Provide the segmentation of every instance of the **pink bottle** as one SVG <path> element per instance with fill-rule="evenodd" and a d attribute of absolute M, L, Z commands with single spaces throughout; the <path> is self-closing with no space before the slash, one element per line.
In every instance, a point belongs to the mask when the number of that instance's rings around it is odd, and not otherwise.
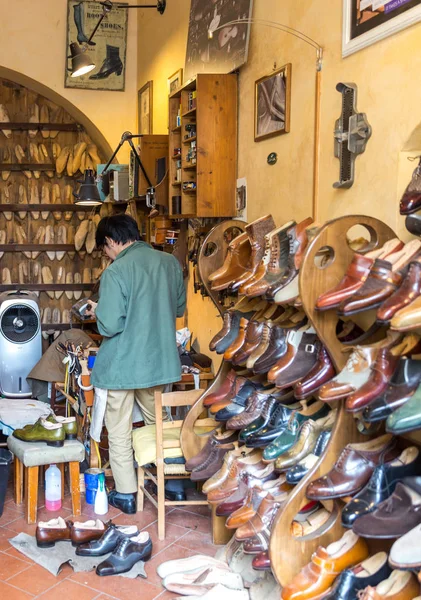
<path fill-rule="evenodd" d="M 45 473 L 45 506 L 47 510 L 52 511 L 56 511 L 60 510 L 62 506 L 61 477 L 61 472 L 55 464 L 51 464 Z"/>

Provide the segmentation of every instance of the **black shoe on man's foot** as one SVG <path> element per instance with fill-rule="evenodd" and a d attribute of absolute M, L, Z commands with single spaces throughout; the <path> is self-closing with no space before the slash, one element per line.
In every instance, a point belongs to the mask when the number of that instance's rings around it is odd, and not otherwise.
<path fill-rule="evenodd" d="M 111 490 L 108 495 L 108 503 L 112 506 L 118 509 L 127 514 L 136 514 L 136 503 L 135 494 L 120 494 L 115 490 Z"/>

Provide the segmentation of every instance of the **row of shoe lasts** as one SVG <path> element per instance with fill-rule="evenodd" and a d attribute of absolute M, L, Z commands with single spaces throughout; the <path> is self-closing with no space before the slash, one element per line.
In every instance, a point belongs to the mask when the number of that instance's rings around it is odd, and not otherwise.
<path fill-rule="evenodd" d="M 399 239 L 391 239 L 381 249 L 362 254 L 356 253 L 343 278 L 334 288 L 321 295 L 316 302 L 316 310 L 321 311 L 336 309 L 339 315 L 348 316 L 356 314 L 366 310 L 377 308 L 377 323 L 381 325 L 390 324 L 391 330 L 402 331 L 409 331 L 415 329 L 421 325 L 421 240 L 413 240 L 404 245 Z"/>
<path fill-rule="evenodd" d="M 48 325 L 52 325 L 51 329 L 43 330 L 42 335 L 44 339 L 48 339 L 49 335 L 54 335 L 55 340 L 60 334 L 60 331 L 55 330 L 54 327 L 55 324 L 69 324 L 71 321 L 71 314 L 69 310 L 65 309 L 62 311 L 58 308 L 51 309 L 50 307 L 45 307 L 41 312 L 41 320 L 42 324 Z"/>
<path fill-rule="evenodd" d="M 271 215 L 267 215 L 245 226 L 245 232 L 240 235 L 229 244 L 226 257 L 223 266 L 209 276 L 212 290 L 219 291 L 239 292 L 251 298 L 261 296 L 270 301 L 281 304 L 293 302 L 299 296 L 298 281 L 298 274 L 309 239 L 312 233 L 311 227 L 314 221 L 309 217 L 297 225 L 293 220 L 277 228 Z"/>
<path fill-rule="evenodd" d="M 241 575 L 232 571 L 227 563 L 205 555 L 198 555 L 183 559 L 178 559 L 165 562 L 158 566 L 157 573 L 162 579 L 163 586 L 169 591 L 180 595 L 173 600 L 197 600 L 199 597 L 204 600 L 220 600 L 224 599 L 237 600 L 249 600 L 249 593 L 244 587 Z"/>
<path fill-rule="evenodd" d="M 70 184 L 64 185 L 63 192 L 58 183 L 52 184 L 45 182 L 41 184 L 41 194 L 37 179 L 31 179 L 28 183 L 28 188 L 22 184 L 17 187 L 10 183 L 1 187 L 0 191 L 2 204 L 33 205 L 33 210 L 28 213 L 27 211 L 18 211 L 19 218 L 23 219 L 29 214 L 34 220 L 38 220 L 41 216 L 41 220 L 47 220 L 52 212 L 55 220 L 59 221 L 64 217 L 65 221 L 71 221 L 74 211 L 68 211 L 54 210 L 54 205 L 49 209 L 40 211 L 38 205 L 73 204 L 73 188 Z M 11 221 L 13 217 L 13 212 L 5 210 L 3 213 L 7 221 Z M 85 218 L 85 211 L 77 211 L 76 213 L 80 221 Z M 6 171 L 2 171 L 2 176 L 5 172 Z"/>
<path fill-rule="evenodd" d="M 54 109 L 50 109 L 47 105 L 41 105 L 41 109 L 37 103 L 31 103 L 29 106 L 30 113 L 28 119 L 28 123 L 61 123 L 64 115 L 63 109 L 58 107 Z M 11 121 L 8 110 L 6 105 L 0 103 L 0 122 L 6 123 Z M 59 133 L 59 130 L 44 130 L 40 133 L 44 139 L 50 138 L 55 139 Z M 7 139 L 11 139 L 13 135 L 13 130 L 3 129 L 3 134 Z M 29 130 L 29 138 L 34 138 L 37 134 L 39 130 Z"/>
<path fill-rule="evenodd" d="M 71 542 L 76 548 L 76 555 L 87 557 L 100 557 L 112 553 L 96 567 L 96 574 L 100 576 L 116 575 L 128 572 L 140 561 L 146 562 L 152 555 L 152 543 L 148 532 L 139 532 L 137 526 L 117 526 L 111 522 L 104 524 L 100 519 L 83 522 L 66 521 L 61 517 L 45 522 L 39 522 L 36 531 L 36 540 L 39 548 L 51 548 L 58 542 Z"/>
<path fill-rule="evenodd" d="M 75 250 L 80 251 L 84 245 L 88 254 L 92 253 L 96 246 L 95 238 L 98 225 L 101 219 L 100 215 L 95 215 L 94 217 L 86 220 L 83 220 L 75 234 Z"/>
<path fill-rule="evenodd" d="M 290 584 L 282 589 L 281 600 L 420 600 L 420 585 L 415 575 L 407 571 L 394 569 L 394 548 L 393 546 L 389 558 L 386 552 L 379 552 L 371 557 L 366 541 L 349 530 L 340 539 L 325 547 L 319 547 L 313 555 L 310 563 L 303 568 Z"/>
<path fill-rule="evenodd" d="M 22 441 L 29 442 L 45 442 L 47 445 L 55 447 L 62 447 L 66 439 L 71 440 L 77 439 L 78 431 L 75 417 L 61 417 L 51 413 L 47 418 L 40 417 L 33 425 L 27 425 L 20 429 L 14 429 L 13 436 Z"/>

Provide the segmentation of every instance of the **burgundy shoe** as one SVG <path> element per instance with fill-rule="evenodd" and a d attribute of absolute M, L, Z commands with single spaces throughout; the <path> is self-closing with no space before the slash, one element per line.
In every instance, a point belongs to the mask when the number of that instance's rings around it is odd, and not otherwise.
<path fill-rule="evenodd" d="M 325 347 L 320 344 L 317 357 L 317 362 L 304 378 L 295 385 L 294 392 L 295 397 L 300 400 L 310 397 L 326 383 L 328 383 L 336 374 L 335 368 Z"/>
<path fill-rule="evenodd" d="M 271 569 L 271 562 L 270 560 L 268 551 L 265 551 L 255 556 L 252 561 L 252 565 L 253 569 L 260 571 L 270 571 Z"/>
<path fill-rule="evenodd" d="M 203 403 L 205 407 L 208 407 L 215 403 L 223 400 L 228 397 L 230 393 L 233 389 L 235 385 L 235 381 L 237 376 L 235 370 L 231 369 L 223 381 L 221 385 L 216 391 L 209 394 L 205 396 Z"/>

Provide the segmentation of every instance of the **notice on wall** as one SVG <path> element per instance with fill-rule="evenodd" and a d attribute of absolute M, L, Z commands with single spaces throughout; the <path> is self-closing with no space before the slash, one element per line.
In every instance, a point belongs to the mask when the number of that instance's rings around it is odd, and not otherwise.
<path fill-rule="evenodd" d="M 66 61 L 65 87 L 94 90 L 125 91 L 125 77 L 126 57 L 128 10 L 124 8 L 118 8 L 115 3 L 111 10 L 102 21 L 91 42 L 88 41 L 97 24 L 103 12 L 103 6 L 98 2 L 93 2 L 89 0 L 68 0 L 67 25 L 67 38 L 66 57 L 70 55 L 69 43 L 76 43 L 92 61 L 95 66 L 89 73 L 78 77 L 71 77 L 70 67 L 72 62 L 68 57 Z"/>
<path fill-rule="evenodd" d="M 367 33 L 375 30 L 380 26 L 386 24 L 421 5 L 421 0 L 346 0 L 351 3 L 351 21 L 350 40 L 355 39 Z"/>

